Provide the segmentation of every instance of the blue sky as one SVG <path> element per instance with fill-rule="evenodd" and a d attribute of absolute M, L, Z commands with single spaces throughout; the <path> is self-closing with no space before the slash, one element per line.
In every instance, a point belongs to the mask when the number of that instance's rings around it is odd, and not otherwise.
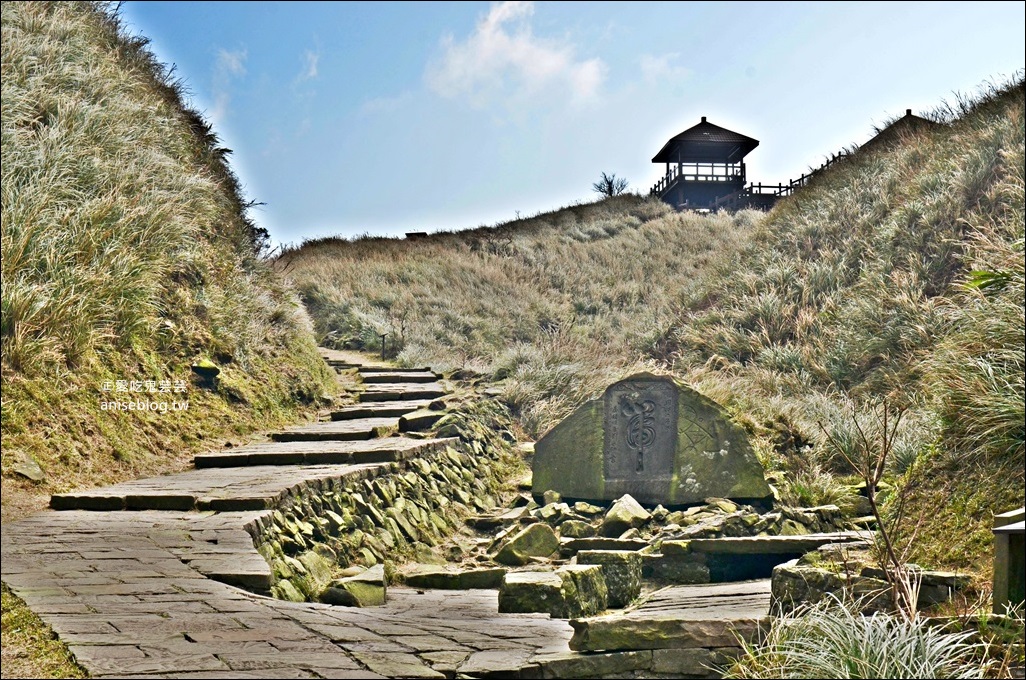
<path fill-rule="evenodd" d="M 228 147 L 249 199 L 266 203 L 251 214 L 278 242 L 294 243 L 324 235 L 383 234 L 477 227 L 596 198 L 590 187 L 604 170 L 629 179 L 632 189 L 647 192 L 664 168 L 649 161 L 668 138 L 708 117 L 709 121 L 761 140 L 747 159 L 749 180 L 777 183 L 795 177 L 843 147 L 869 139 L 874 128 L 910 108 L 922 113 L 991 79 L 1002 80 L 1025 67 L 1026 13 L 1022 2 L 837 3 L 603 2 L 395 2 L 127 2 L 121 8 L 130 31 L 151 38 L 151 48 L 186 84 L 195 107 L 205 114 Z"/>

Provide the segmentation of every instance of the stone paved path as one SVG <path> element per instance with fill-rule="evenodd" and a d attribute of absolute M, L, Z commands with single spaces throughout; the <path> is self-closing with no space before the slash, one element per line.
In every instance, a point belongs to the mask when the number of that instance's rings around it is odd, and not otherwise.
<path fill-rule="evenodd" d="M 276 600 L 244 590 L 268 591 L 273 579 L 269 566 L 254 547 L 253 538 L 279 502 L 301 485 L 352 476 L 444 446 L 450 440 L 376 436 L 394 428 L 401 414 L 422 408 L 446 390 L 428 371 L 390 371 L 379 365 L 360 370 L 373 378 L 364 394 L 368 401 L 333 413 L 334 421 L 286 430 L 268 442 L 196 456 L 196 470 L 53 497 L 53 510 L 4 526 L 0 546 L 0 573 L 4 582 L 67 643 L 78 662 L 94 677 L 338 677 L 552 677 L 591 672 L 569 664 L 578 656 L 567 646 L 573 632 L 568 622 L 539 614 L 498 614 L 496 590 L 440 591 L 390 588 L 386 606 L 360 609 Z M 324 357 L 335 366 L 351 366 L 353 356 L 328 354 Z"/>
<path fill-rule="evenodd" d="M 391 371 L 367 367 L 369 403 L 339 410 L 334 421 L 289 429 L 272 437 L 278 440 L 196 456 L 197 470 L 53 497 L 53 510 L 3 527 L 0 568 L 4 582 L 55 630 L 90 674 L 99 677 L 451 677 L 460 669 L 476 674 L 507 670 L 518 674 L 538 652 L 568 651 L 569 624 L 540 615 L 497 615 L 497 591 L 444 592 L 391 588 L 387 606 L 361 609 L 279 601 L 240 589 L 267 590 L 272 578 L 268 564 L 255 550 L 251 531 L 294 487 L 316 480 L 340 477 L 432 450 L 448 441 L 376 436 L 398 426 L 398 416 L 423 407 L 446 392 L 436 375 L 423 371 Z"/>

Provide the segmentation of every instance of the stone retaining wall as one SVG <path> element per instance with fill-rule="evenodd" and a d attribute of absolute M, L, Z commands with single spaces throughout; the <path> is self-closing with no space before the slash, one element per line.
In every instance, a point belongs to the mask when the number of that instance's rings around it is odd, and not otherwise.
<path fill-rule="evenodd" d="M 248 527 L 257 548 L 271 566 L 274 575 L 270 595 L 293 601 L 313 600 L 340 567 L 355 565 L 372 566 L 394 558 L 415 557 L 443 541 L 469 513 L 494 509 L 503 471 L 509 464 L 506 451 L 475 441 L 467 443 L 454 440 L 452 445 L 407 461 L 355 466 L 335 479 L 315 481 L 296 490 L 278 507 Z"/>

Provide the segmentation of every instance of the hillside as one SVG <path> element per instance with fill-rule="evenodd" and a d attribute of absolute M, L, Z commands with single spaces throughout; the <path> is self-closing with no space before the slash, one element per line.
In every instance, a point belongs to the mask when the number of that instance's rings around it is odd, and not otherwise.
<path fill-rule="evenodd" d="M 91 3 L 4 3 L 2 7 L 2 333 L 2 416 L 3 516 L 5 520 L 44 506 L 50 493 L 183 467 L 198 448 L 219 447 L 257 429 L 296 418 L 331 386 L 331 379 L 317 353 L 308 318 L 291 291 L 260 257 L 267 235 L 245 218 L 246 200 L 211 127 L 183 101 L 182 87 L 146 48 L 146 41 L 126 34 L 110 6 Z M 216 383 L 201 381 L 190 367 L 207 361 L 221 368 Z M 157 410 L 108 410 L 107 402 L 156 402 Z"/>
<path fill-rule="evenodd" d="M 920 522 L 912 556 L 935 565 L 972 569 L 982 578 L 988 573 L 989 515 L 1023 503 L 1023 250 L 1024 186 L 1023 85 L 1021 80 L 933 112 L 940 124 L 907 131 L 833 166 L 768 214 L 707 215 L 676 214 L 657 201 L 627 195 L 487 228 L 414 239 L 321 239 L 284 254 L 277 264 L 295 282 L 325 343 L 380 350 L 379 333 L 388 333 L 386 349 L 404 363 L 459 369 L 497 383 L 527 436 L 536 437 L 609 382 L 642 366 L 671 371 L 727 405 L 756 436 L 761 457 L 773 469 L 785 502 L 815 503 L 842 499 L 850 473 L 835 445 L 856 453 L 858 427 L 872 434 L 881 405 L 903 416 L 892 456 L 891 479 L 911 500 Z"/>

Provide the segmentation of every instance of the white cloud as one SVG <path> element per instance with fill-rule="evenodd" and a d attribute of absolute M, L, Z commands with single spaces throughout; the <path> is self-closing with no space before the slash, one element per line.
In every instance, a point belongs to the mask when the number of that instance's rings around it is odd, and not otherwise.
<path fill-rule="evenodd" d="M 408 108 L 413 100 L 413 92 L 407 91 L 392 97 L 378 97 L 365 100 L 360 107 L 358 112 L 362 115 L 372 115 L 393 113 Z"/>
<path fill-rule="evenodd" d="M 247 56 L 247 50 L 230 51 L 219 48 L 214 66 L 212 81 L 212 87 L 214 99 L 214 110 L 209 114 L 213 123 L 223 123 L 229 111 L 232 81 L 246 75 L 245 63 Z"/>
<path fill-rule="evenodd" d="M 497 100 L 504 100 L 509 103 L 567 98 L 576 103 L 595 98 L 605 78 L 607 67 L 600 59 L 577 59 L 574 45 L 567 42 L 540 38 L 533 35 L 529 20 L 534 10 L 533 2 L 509 1 L 493 4 L 488 14 L 479 21 L 473 33 L 461 42 L 449 35 L 442 40 L 442 57 L 429 65 L 425 73 L 425 81 L 432 90 L 445 97 L 454 98 L 466 97 L 474 106 L 483 107 Z"/>
<path fill-rule="evenodd" d="M 318 72 L 319 54 L 310 50 L 305 50 L 303 56 L 303 67 L 297 78 L 297 82 L 314 79 L 318 76 Z"/>
<path fill-rule="evenodd" d="M 643 77 L 650 82 L 679 81 L 687 78 L 692 74 L 691 70 L 676 63 L 680 57 L 680 53 L 675 52 L 656 56 L 647 54 L 640 57 L 639 62 Z"/>

